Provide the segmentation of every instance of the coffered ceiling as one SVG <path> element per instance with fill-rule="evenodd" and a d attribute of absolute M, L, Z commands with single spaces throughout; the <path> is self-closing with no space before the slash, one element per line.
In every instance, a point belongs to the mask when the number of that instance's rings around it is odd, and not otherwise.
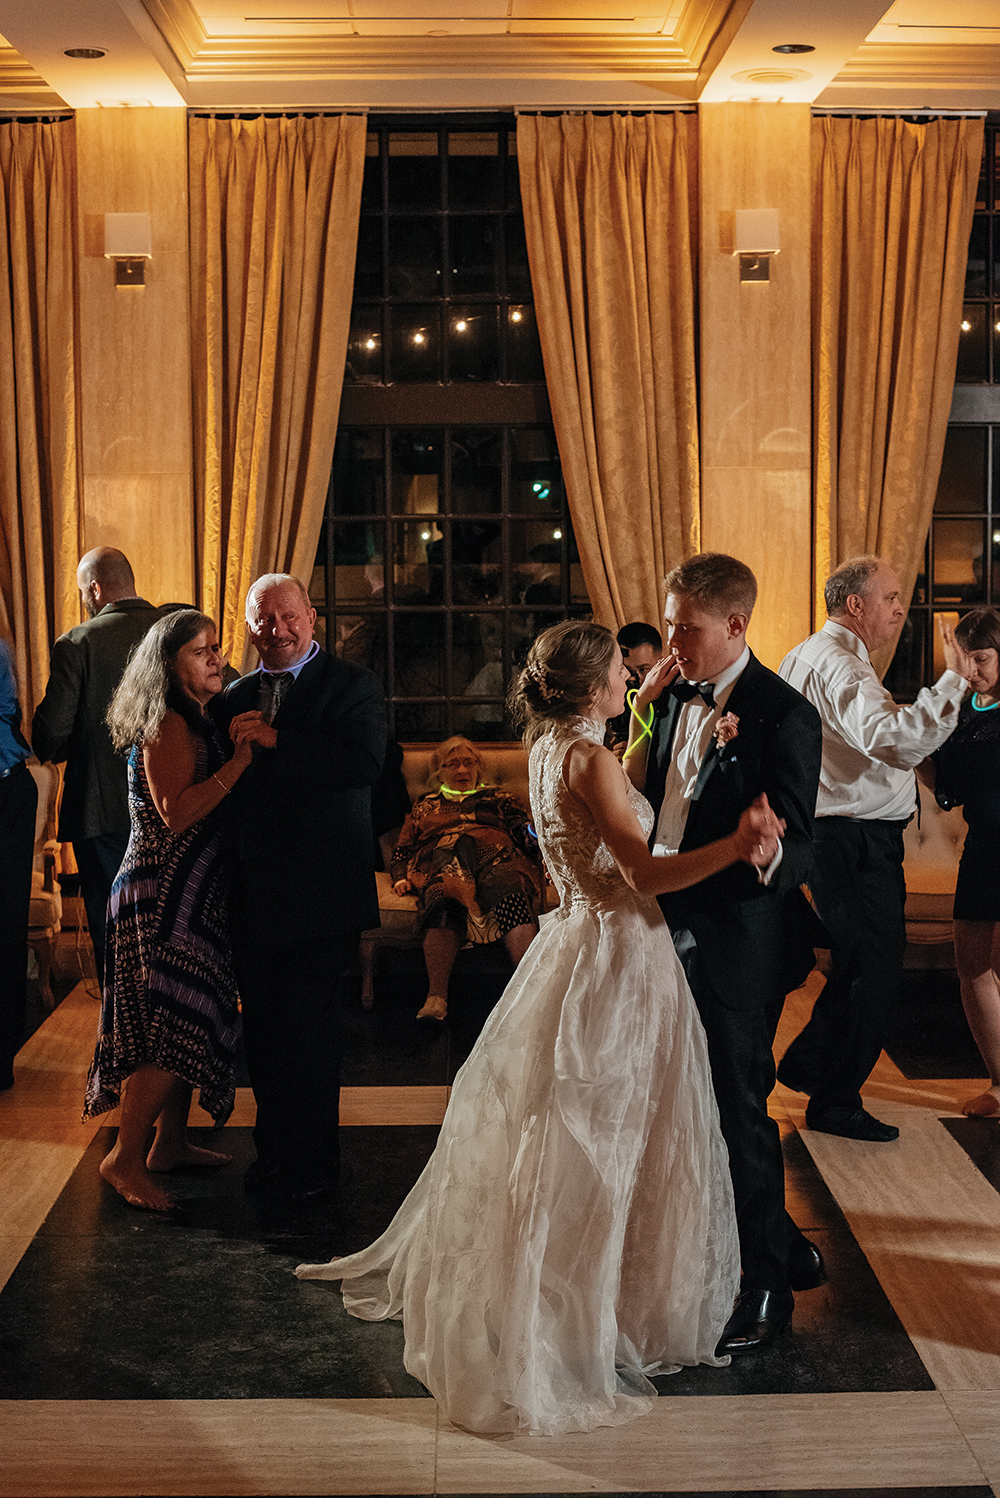
<path fill-rule="evenodd" d="M 365 107 L 376 110 L 645 107 L 736 99 L 808 102 L 825 108 L 1000 109 L 1000 0 L 714 0 L 0 0 L 0 108 L 34 111 L 58 107 L 184 106 L 206 108 Z M 99 57 L 68 58 L 67 49 L 100 51 Z M 791 54 L 774 50 L 790 43 L 813 49 Z"/>

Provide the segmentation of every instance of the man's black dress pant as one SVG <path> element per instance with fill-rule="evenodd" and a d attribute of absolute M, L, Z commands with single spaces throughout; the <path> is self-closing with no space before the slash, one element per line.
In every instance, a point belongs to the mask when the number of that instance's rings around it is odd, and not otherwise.
<path fill-rule="evenodd" d="M 785 1052 L 779 1070 L 782 1079 L 810 1095 L 808 1113 L 815 1119 L 852 1113 L 861 1106 L 860 1090 L 875 1065 L 885 1041 L 888 1017 L 896 993 L 905 943 L 903 849 L 904 822 L 826 817 L 816 819 L 814 837 L 815 866 L 808 880 L 816 910 L 830 937 L 831 970 L 806 1026 Z"/>
<path fill-rule="evenodd" d="M 36 783 L 23 762 L 0 780 L 0 1091 L 13 1083 L 13 1059 L 22 1042 L 25 1024 L 27 981 L 27 945 L 37 794 Z"/>
<path fill-rule="evenodd" d="M 339 1175 L 339 1102 L 340 1076 L 346 1036 L 337 995 L 340 978 L 357 953 L 358 935 L 354 933 L 332 938 L 268 944 L 238 936 L 234 942 L 237 979 L 242 1002 L 244 1043 L 250 1080 L 257 1106 L 254 1140 L 258 1158 L 256 1180 L 272 1194 L 294 1200 L 331 1189 Z"/>

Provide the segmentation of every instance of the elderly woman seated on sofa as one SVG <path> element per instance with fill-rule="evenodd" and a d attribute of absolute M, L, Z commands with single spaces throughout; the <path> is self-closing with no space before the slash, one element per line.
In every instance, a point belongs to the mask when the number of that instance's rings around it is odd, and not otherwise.
<path fill-rule="evenodd" d="M 429 986 L 427 998 L 416 1019 L 442 1021 L 446 1017 L 448 984 L 457 952 L 464 943 L 485 943 L 503 939 L 515 967 L 538 930 L 537 920 L 543 885 L 541 862 L 524 807 L 516 797 L 482 783 L 483 763 L 477 750 L 466 738 L 452 737 L 437 748 L 432 761 L 432 778 L 439 786 L 416 802 L 403 826 L 390 868 L 395 894 L 415 893 Z"/>

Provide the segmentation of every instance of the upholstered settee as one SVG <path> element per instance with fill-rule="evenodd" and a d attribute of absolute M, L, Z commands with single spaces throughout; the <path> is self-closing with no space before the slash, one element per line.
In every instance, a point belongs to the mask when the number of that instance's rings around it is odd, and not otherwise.
<path fill-rule="evenodd" d="M 906 911 L 907 950 L 903 965 L 909 968 L 950 967 L 953 960 L 951 951 L 953 906 L 958 868 L 967 828 L 960 808 L 942 811 L 931 792 L 920 785 L 920 816 L 911 821 L 904 834 L 905 861 L 904 865 L 907 890 Z"/>
<path fill-rule="evenodd" d="M 958 865 L 966 830 L 961 810 L 941 811 L 931 793 L 920 786 L 921 814 L 908 825 L 905 836 L 907 967 L 951 966 L 952 910 Z M 416 902 L 413 896 L 397 896 L 393 891 L 389 873 L 377 873 L 381 926 L 361 934 L 362 1002 L 367 1009 L 374 1004 L 374 963 L 379 947 L 412 947 L 420 945 L 416 930 Z M 516 795 L 528 806 L 527 756 L 520 742 L 477 744 L 484 760 L 486 780 Z M 404 746 L 403 772 L 412 802 L 428 791 L 434 744 L 422 743 Z M 555 904 L 554 893 L 549 889 L 549 902 Z"/>

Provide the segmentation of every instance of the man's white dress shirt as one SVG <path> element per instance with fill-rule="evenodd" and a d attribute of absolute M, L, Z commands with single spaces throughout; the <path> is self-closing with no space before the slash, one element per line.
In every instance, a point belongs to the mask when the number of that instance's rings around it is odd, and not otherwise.
<path fill-rule="evenodd" d="M 866 647 L 854 631 L 832 620 L 785 656 L 777 674 L 817 707 L 822 721 L 823 748 L 816 818 L 834 816 L 878 820 L 906 821 L 915 809 L 914 767 L 934 751 L 951 735 L 958 723 L 959 709 L 968 685 L 960 674 L 947 669 L 932 688 L 923 688 L 912 705 L 897 705 L 872 668 Z"/>
<path fill-rule="evenodd" d="M 711 681 L 714 691 L 714 706 L 710 707 L 701 696 L 695 696 L 681 706 L 675 726 L 670 763 L 666 776 L 662 803 L 657 821 L 654 854 L 660 856 L 676 853 L 680 848 L 697 779 L 719 719 L 724 713 L 733 687 L 749 661 L 749 648 L 745 647 L 738 659 Z"/>

